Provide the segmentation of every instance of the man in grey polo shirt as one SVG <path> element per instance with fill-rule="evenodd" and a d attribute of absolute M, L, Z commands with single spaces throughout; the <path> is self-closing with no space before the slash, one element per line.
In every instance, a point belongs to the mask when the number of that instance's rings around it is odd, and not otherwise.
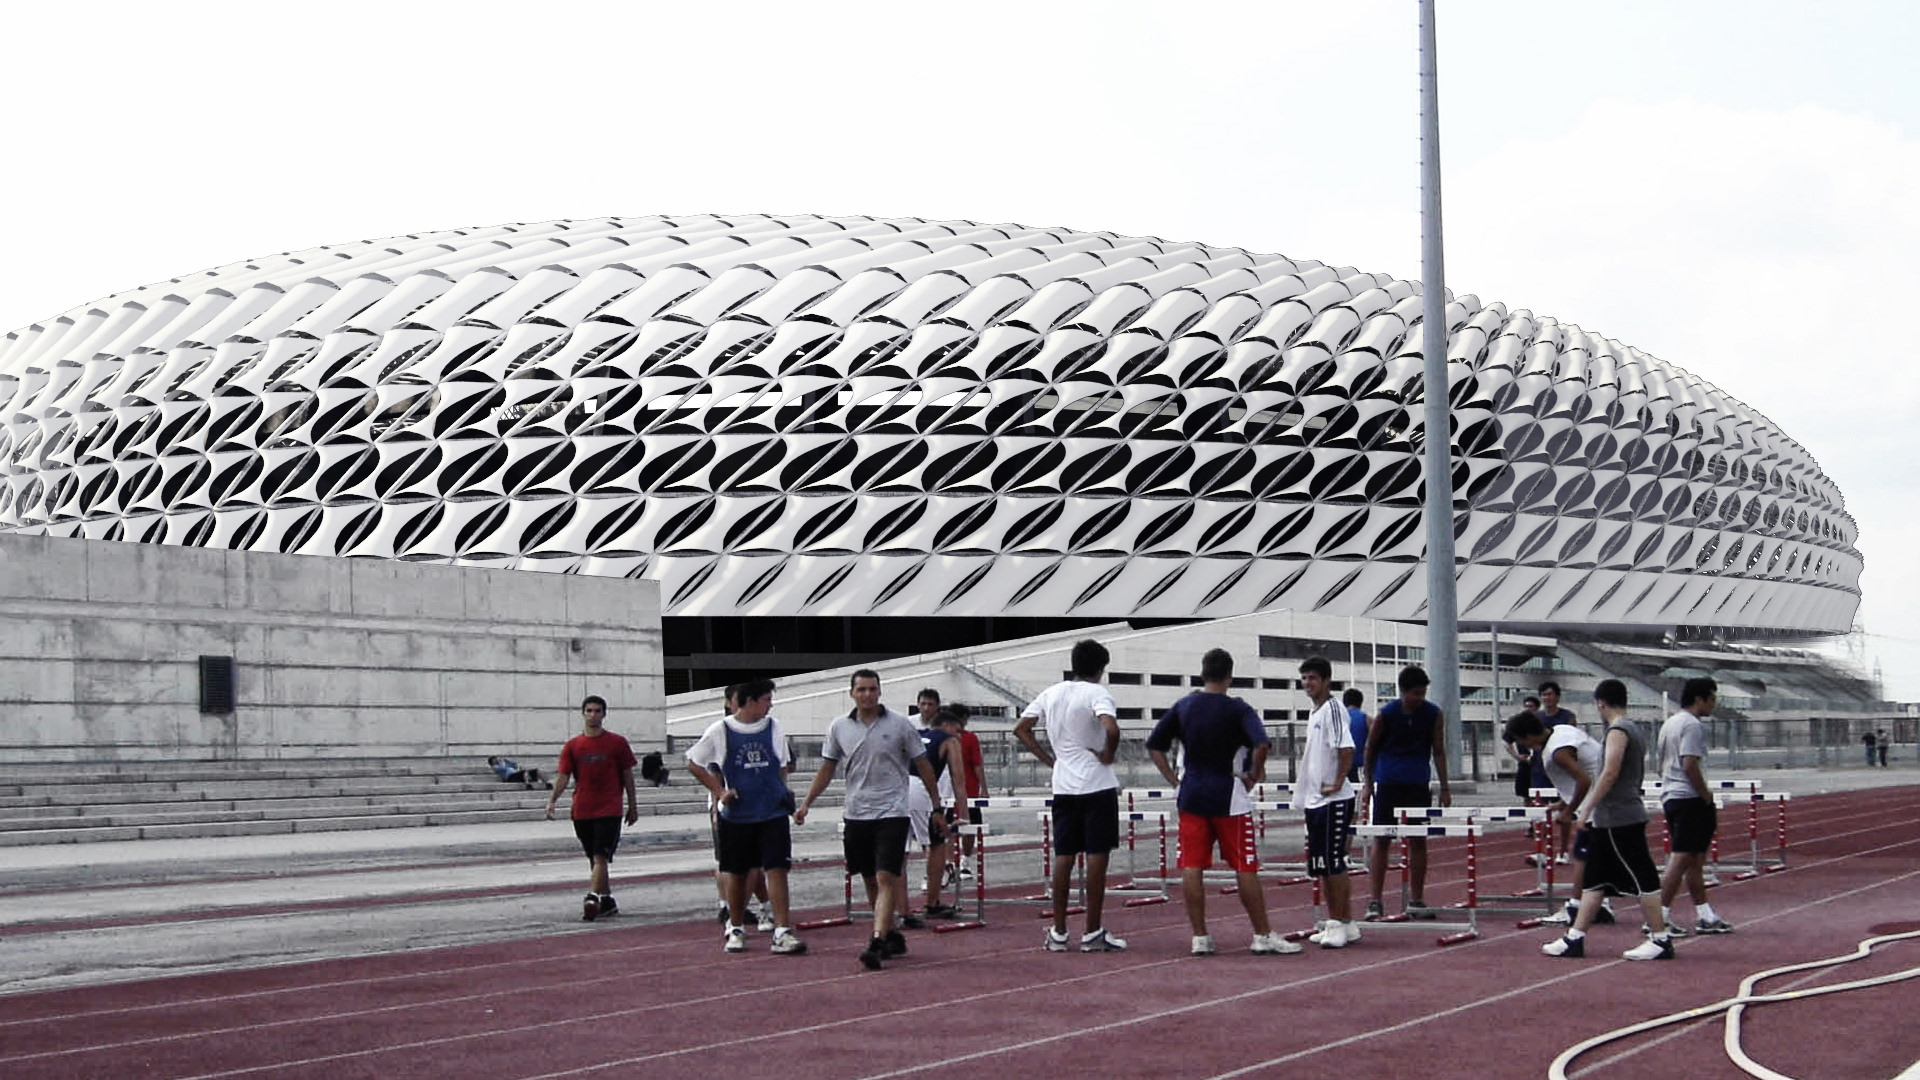
<path fill-rule="evenodd" d="M 855 709 L 831 723 L 822 747 L 822 764 L 793 819 L 803 826 L 808 811 L 844 763 L 846 780 L 844 852 L 847 872 L 861 875 L 873 914 L 873 936 L 859 958 L 868 970 L 878 970 L 885 958 L 907 952 L 904 935 L 893 926 L 896 891 L 904 867 L 909 827 L 908 790 L 916 771 L 926 787 L 933 805 L 938 806 L 937 780 L 917 729 L 904 717 L 880 705 L 880 676 L 870 669 L 861 669 L 852 674 L 850 692 Z M 944 821 L 937 812 L 929 823 L 936 835 L 944 835 Z"/>

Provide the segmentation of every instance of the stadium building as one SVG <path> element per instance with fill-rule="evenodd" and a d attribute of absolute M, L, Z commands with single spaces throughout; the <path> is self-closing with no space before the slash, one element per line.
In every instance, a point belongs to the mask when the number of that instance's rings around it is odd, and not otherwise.
<path fill-rule="evenodd" d="M 1425 615 L 1419 283 L 1234 248 L 1083 231 L 912 219 L 749 215 L 615 218 L 420 233 L 253 259 L 117 294 L 7 335 L 0 353 L 0 530 L 53 536 L 658 580 L 669 691 L 696 692 L 740 677 L 963 649 L 1120 622 L 1137 631 L 1279 611 L 1366 622 L 1346 639 L 1400 642 Z M 1522 640 L 1798 639 L 1847 631 L 1859 600 L 1860 557 L 1841 493 L 1802 446 L 1737 399 L 1662 359 L 1573 325 L 1467 295 L 1448 303 L 1460 620 Z"/>

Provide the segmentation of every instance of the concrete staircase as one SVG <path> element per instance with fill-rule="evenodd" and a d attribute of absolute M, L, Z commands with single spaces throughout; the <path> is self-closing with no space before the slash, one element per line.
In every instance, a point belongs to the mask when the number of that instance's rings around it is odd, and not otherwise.
<path fill-rule="evenodd" d="M 483 759 L 333 758 L 301 761 L 36 763 L 12 766 L 0 783 L 0 846 L 319 832 L 529 821 L 542 817 L 548 792 L 499 781 L 485 767 Z M 706 794 L 676 758 L 667 761 L 673 783 L 662 788 L 639 782 L 638 801 L 642 815 L 684 814 L 706 816 Z M 795 774 L 791 782 L 803 793 L 812 776 Z M 564 814 L 570 793 L 555 812 Z"/>

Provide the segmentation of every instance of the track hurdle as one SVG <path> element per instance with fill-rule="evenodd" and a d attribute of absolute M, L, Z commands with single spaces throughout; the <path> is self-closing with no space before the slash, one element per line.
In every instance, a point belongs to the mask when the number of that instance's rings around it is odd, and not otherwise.
<path fill-rule="evenodd" d="M 980 824 L 962 823 L 954 826 L 955 835 L 975 837 L 974 913 L 972 918 L 944 922 L 931 927 L 933 933 L 943 934 L 986 927 L 987 884 L 987 846 L 992 827 L 984 822 Z M 956 888 L 953 906 L 964 911 L 962 890 Z"/>
<path fill-rule="evenodd" d="M 1401 808 L 1396 812 L 1402 824 L 1477 824 L 1489 828 L 1508 823 L 1527 823 L 1537 840 L 1542 824 L 1550 826 L 1553 810 L 1546 805 L 1534 806 L 1474 806 Z M 1479 897 L 1479 908 L 1490 911 L 1510 911 L 1522 914 L 1542 912 L 1549 915 L 1564 897 L 1557 895 L 1552 863 L 1543 868 L 1542 886 L 1513 893 Z M 1402 860 L 1403 904 L 1411 880 L 1403 843 Z"/>
<path fill-rule="evenodd" d="M 852 885 L 853 875 L 843 867 L 844 889 L 844 903 L 843 914 L 836 916 L 827 916 L 811 920 L 795 921 L 793 929 L 798 930 L 814 930 L 847 925 L 851 925 L 853 913 L 853 892 Z M 845 820 L 837 822 L 836 835 L 843 839 L 845 835 Z"/>
<path fill-rule="evenodd" d="M 1478 889 L 1478 844 L 1485 825 L 1477 821 L 1437 824 L 1424 821 L 1406 822 L 1390 825 L 1361 824 L 1353 829 L 1353 836 L 1369 839 L 1383 837 L 1405 841 L 1411 838 L 1460 836 L 1467 838 L 1466 859 L 1466 897 L 1464 901 L 1434 911 L 1456 911 L 1465 913 L 1464 921 L 1445 920 L 1447 924 L 1463 927 L 1455 932 L 1439 935 L 1435 945 L 1446 946 L 1466 942 L 1478 937 L 1477 915 L 1481 907 Z M 1421 928 L 1420 924 L 1404 919 L 1367 922 L 1368 927 L 1387 925 Z M 1408 871 L 1403 850 L 1403 882 Z"/>

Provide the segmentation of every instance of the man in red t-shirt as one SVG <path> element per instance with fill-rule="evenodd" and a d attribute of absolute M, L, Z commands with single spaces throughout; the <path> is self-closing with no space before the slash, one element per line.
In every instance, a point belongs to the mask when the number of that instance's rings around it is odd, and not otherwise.
<path fill-rule="evenodd" d="M 582 703 L 583 731 L 563 745 L 557 765 L 558 780 L 550 793 L 545 816 L 552 820 L 557 800 L 573 781 L 578 785 L 570 807 L 574 830 L 591 864 L 590 890 L 583 901 L 582 921 L 590 921 L 617 913 L 617 905 L 609 890 L 608 867 L 619 842 L 621 826 L 621 792 L 625 791 L 625 823 L 632 826 L 638 818 L 634 771 L 637 760 L 625 738 L 603 728 L 606 700 L 591 694 Z"/>
<path fill-rule="evenodd" d="M 959 718 L 961 747 L 964 762 L 968 804 L 968 818 L 971 824 L 978 825 L 983 823 L 982 811 L 973 801 L 988 796 L 988 789 L 984 774 L 984 759 L 981 743 L 978 737 L 968 729 L 969 714 L 965 707 L 956 704 L 949 709 Z M 962 837 L 963 859 L 960 864 L 960 876 L 973 877 L 971 861 L 977 839 L 969 832 Z"/>

